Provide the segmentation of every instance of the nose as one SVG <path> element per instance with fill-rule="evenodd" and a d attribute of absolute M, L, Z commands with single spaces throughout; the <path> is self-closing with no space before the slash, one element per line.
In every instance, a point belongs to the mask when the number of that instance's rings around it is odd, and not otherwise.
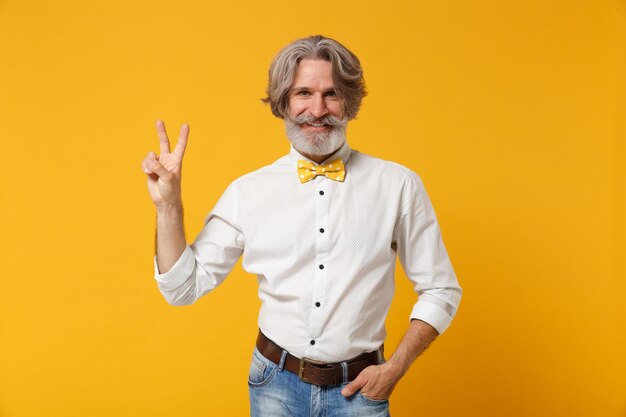
<path fill-rule="evenodd" d="M 320 94 L 315 94 L 312 98 L 311 104 L 309 108 L 309 112 L 317 119 L 321 117 L 327 115 L 328 111 L 324 97 Z"/>

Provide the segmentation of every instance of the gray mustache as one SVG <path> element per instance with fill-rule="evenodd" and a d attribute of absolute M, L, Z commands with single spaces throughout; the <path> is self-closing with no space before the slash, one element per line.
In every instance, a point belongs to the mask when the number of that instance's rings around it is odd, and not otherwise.
<path fill-rule="evenodd" d="M 310 115 L 301 115 L 292 119 L 293 122 L 298 124 L 307 123 L 322 123 L 327 125 L 334 126 L 342 127 L 346 125 L 347 121 L 343 119 L 340 119 L 336 117 L 328 115 L 329 116 L 324 116 L 318 119 Z"/>

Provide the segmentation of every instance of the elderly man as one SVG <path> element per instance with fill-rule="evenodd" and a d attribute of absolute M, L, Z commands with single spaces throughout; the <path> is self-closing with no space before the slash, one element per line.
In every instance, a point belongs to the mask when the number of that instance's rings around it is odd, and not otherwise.
<path fill-rule="evenodd" d="M 457 309 L 462 294 L 442 240 L 436 217 L 420 178 L 412 171 L 396 163 L 381 160 L 350 149 L 345 136 L 347 122 L 356 116 L 366 91 L 359 58 L 339 43 L 318 35 L 289 43 L 275 58 L 270 69 L 267 101 L 274 115 L 284 119 L 291 146 L 289 154 L 260 169 L 237 179 L 228 187 L 206 219 L 204 227 L 191 246 L 184 237 L 180 177 L 189 128 L 183 125 L 175 151 L 171 152 L 163 121 L 156 122 L 161 146 L 161 154 L 149 153 L 142 165 L 147 176 L 149 192 L 158 212 L 155 266 L 157 283 L 166 300 L 173 305 L 189 305 L 219 285 L 242 255 L 244 269 L 258 276 L 260 300 L 259 333 L 251 361 L 249 384 L 252 416 L 388 416 L 388 397 L 416 357 L 448 327 Z M 419 296 L 410 316 L 410 325 L 402 341 L 386 362 L 384 358 L 385 320 L 392 298 L 396 255 Z"/>

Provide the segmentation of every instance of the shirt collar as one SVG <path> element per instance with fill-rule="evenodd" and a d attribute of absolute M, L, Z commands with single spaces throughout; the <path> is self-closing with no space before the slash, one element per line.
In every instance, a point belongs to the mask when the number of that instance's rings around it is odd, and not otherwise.
<path fill-rule="evenodd" d="M 352 151 L 346 139 L 342 146 L 329 157 L 320 164 L 318 164 L 310 159 L 301 154 L 291 145 L 289 155 L 292 163 L 295 167 L 298 161 L 298 160 L 302 159 L 313 163 L 317 165 L 323 165 L 335 160 L 339 158 L 343 161 L 344 165 L 346 165 L 350 157 Z"/>

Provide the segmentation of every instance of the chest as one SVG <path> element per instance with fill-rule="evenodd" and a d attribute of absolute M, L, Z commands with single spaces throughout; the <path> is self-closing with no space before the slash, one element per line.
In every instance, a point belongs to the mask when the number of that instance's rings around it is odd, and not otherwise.
<path fill-rule="evenodd" d="M 381 250 L 388 250 L 392 243 L 394 230 L 399 217 L 400 197 L 398 190 L 388 186 L 381 180 L 372 179 L 368 181 L 340 183 L 323 178 L 317 178 L 311 182 L 262 191 L 258 189 L 250 190 L 253 195 L 243 196 L 239 209 L 239 222 L 245 237 L 245 245 L 246 251 L 288 256 L 330 250 L 338 247 L 349 248 L 348 252 L 356 252 L 362 255 Z"/>

